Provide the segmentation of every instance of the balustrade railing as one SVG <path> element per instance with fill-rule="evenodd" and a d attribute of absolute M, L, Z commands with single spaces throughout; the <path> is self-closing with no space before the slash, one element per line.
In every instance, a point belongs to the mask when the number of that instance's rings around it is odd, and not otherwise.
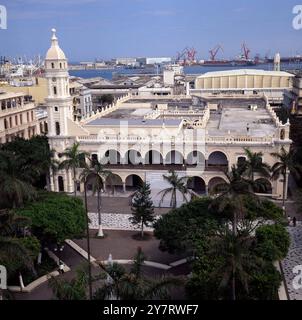
<path fill-rule="evenodd" d="M 274 141 L 274 137 L 270 136 L 266 137 L 235 136 L 206 136 L 202 138 L 196 139 L 192 136 L 187 136 L 169 137 L 147 136 L 145 137 L 133 135 L 126 136 L 112 135 L 92 135 L 88 136 L 79 136 L 78 139 L 80 141 L 89 141 L 110 142 L 114 143 L 125 142 L 136 142 L 147 143 L 151 142 L 156 144 L 157 143 L 170 143 L 181 144 L 185 142 L 203 143 L 212 144 L 242 144 L 246 143 L 251 144 L 272 144 Z"/>

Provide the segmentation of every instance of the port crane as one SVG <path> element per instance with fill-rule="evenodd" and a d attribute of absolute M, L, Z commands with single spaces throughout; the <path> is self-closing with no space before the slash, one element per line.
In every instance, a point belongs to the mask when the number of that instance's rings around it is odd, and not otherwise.
<path fill-rule="evenodd" d="M 185 60 L 186 58 L 188 48 L 186 46 L 186 48 L 182 50 L 183 51 L 177 53 L 177 56 L 176 61 L 178 62 L 183 59 Z"/>
<path fill-rule="evenodd" d="M 215 61 L 217 55 L 219 51 L 219 50 L 223 51 L 223 49 L 221 45 L 217 45 L 214 49 L 210 50 L 209 52 L 211 56 L 211 61 Z"/>
<path fill-rule="evenodd" d="M 194 63 L 196 57 L 197 51 L 193 48 L 186 47 L 186 48 L 182 50 L 183 51 L 177 53 L 177 55 L 176 62 L 178 63 L 182 60 L 183 60 L 183 64 L 185 65 Z"/>
<path fill-rule="evenodd" d="M 251 51 L 247 46 L 245 42 L 242 44 L 242 49 L 245 60 L 249 60 L 250 59 L 249 56 L 251 52 Z"/>
<path fill-rule="evenodd" d="M 195 49 L 196 48 L 192 48 L 188 50 L 187 51 L 187 58 L 190 63 L 194 63 L 196 59 L 195 60 L 197 52 Z"/>

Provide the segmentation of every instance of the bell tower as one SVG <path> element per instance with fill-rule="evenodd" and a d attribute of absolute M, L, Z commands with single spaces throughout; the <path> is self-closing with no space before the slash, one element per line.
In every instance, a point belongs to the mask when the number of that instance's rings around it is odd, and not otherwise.
<path fill-rule="evenodd" d="M 48 91 L 48 96 L 45 100 L 47 105 L 49 133 L 49 137 L 64 137 L 68 136 L 68 119 L 72 120 L 72 99 L 69 90 L 69 82 L 68 63 L 65 54 L 59 46 L 56 34 L 56 30 L 52 28 L 51 46 L 47 53 L 45 61 L 45 66 Z"/>

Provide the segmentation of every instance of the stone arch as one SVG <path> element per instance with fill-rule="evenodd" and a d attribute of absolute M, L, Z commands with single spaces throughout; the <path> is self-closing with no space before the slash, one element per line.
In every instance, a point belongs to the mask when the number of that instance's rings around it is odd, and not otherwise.
<path fill-rule="evenodd" d="M 145 155 L 144 160 L 145 158 L 145 164 L 156 165 L 160 165 L 164 163 L 162 154 L 158 151 L 154 150 L 149 150 Z"/>
<path fill-rule="evenodd" d="M 134 165 L 138 165 L 143 163 L 143 160 L 140 152 L 136 150 L 131 149 L 126 152 L 124 159 L 124 163 L 127 164 Z"/>
<path fill-rule="evenodd" d="M 130 175 L 126 177 L 125 182 L 126 191 L 136 191 L 144 182 L 142 178 L 139 175 L 133 174 Z"/>
<path fill-rule="evenodd" d="M 65 191 L 64 188 L 64 178 L 62 176 L 58 176 L 58 190 L 59 192 L 63 192 Z"/>
<path fill-rule="evenodd" d="M 223 191 L 223 189 L 218 187 L 226 182 L 226 180 L 224 178 L 220 177 L 214 177 L 210 179 L 208 183 L 208 189 L 210 194 L 214 194 Z"/>
<path fill-rule="evenodd" d="M 168 152 L 165 158 L 165 164 L 178 165 L 182 165 L 184 162 L 184 158 L 182 153 L 176 150 L 171 150 L 173 151 Z"/>
<path fill-rule="evenodd" d="M 204 165 L 205 163 L 205 158 L 202 152 L 196 150 L 192 150 L 187 156 L 186 159 L 186 163 L 189 165 Z"/>
<path fill-rule="evenodd" d="M 264 178 L 258 178 L 260 179 L 256 179 L 255 182 L 254 192 L 259 193 L 271 195 L 273 192 L 272 184 L 268 179 Z"/>
<path fill-rule="evenodd" d="M 227 156 L 224 152 L 220 151 L 213 151 L 209 156 L 207 161 L 207 165 L 209 168 L 213 168 L 222 169 L 228 168 L 229 161 Z"/>
<path fill-rule="evenodd" d="M 113 195 L 117 190 L 119 192 L 123 192 L 123 181 L 121 177 L 117 174 L 113 174 L 109 176 L 106 179 L 105 185 L 106 191 L 110 191 Z"/>
<path fill-rule="evenodd" d="M 93 186 L 95 182 L 96 178 L 97 177 L 93 174 L 91 174 L 87 176 L 86 181 L 87 191 L 93 191 Z M 104 179 L 102 179 L 102 180 L 104 184 Z"/>
<path fill-rule="evenodd" d="M 188 181 L 188 188 L 195 192 L 195 193 L 199 195 L 203 195 L 206 194 L 206 184 L 204 180 L 201 177 L 197 176 L 192 176 L 194 177 L 190 177 L 190 178 Z"/>
<path fill-rule="evenodd" d="M 100 161 L 102 164 L 106 164 L 117 165 L 121 163 L 121 155 L 119 151 L 112 149 L 110 149 L 105 152 L 103 157 L 100 160 Z"/>

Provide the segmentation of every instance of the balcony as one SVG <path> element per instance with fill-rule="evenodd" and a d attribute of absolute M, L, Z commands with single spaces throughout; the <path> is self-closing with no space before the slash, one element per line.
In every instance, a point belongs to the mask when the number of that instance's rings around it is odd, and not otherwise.
<path fill-rule="evenodd" d="M 104 167 L 109 170 L 130 170 L 135 171 L 139 170 L 148 171 L 167 171 L 171 170 L 178 171 L 192 171 L 195 169 L 199 169 L 196 165 L 192 165 L 170 164 L 140 164 L 136 165 L 130 164 L 108 164 L 104 165 Z M 224 172 L 228 171 L 228 167 L 227 165 L 224 165 L 220 166 L 206 166 L 203 171 L 203 167 L 200 167 L 200 172 L 201 171 L 212 172 Z"/>

